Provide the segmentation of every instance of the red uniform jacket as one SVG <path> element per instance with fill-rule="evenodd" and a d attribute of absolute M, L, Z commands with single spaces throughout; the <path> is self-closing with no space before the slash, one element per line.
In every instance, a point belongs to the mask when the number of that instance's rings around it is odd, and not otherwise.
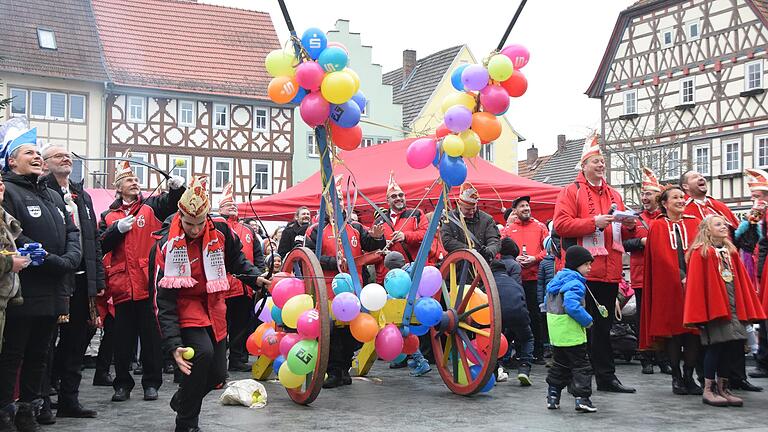
<path fill-rule="evenodd" d="M 672 246 L 673 238 L 670 232 L 672 225 L 677 224 L 680 230 L 684 247 L 683 254 L 694 240 L 698 229 L 699 221 L 691 216 L 684 216 L 682 220 L 675 223 L 662 216 L 654 221 L 648 233 L 645 251 L 643 298 L 643 306 L 641 312 L 640 349 L 650 349 L 658 338 L 665 338 L 684 333 L 693 333 L 697 331 L 683 326 L 683 314 L 685 295 L 680 273 L 678 250 Z M 692 272 L 689 268 L 687 275 L 689 279 Z"/>
<path fill-rule="evenodd" d="M 686 196 L 686 206 L 684 214 L 693 216 L 699 220 L 703 220 L 707 215 L 718 214 L 724 217 L 730 226 L 733 231 L 738 227 L 739 223 L 738 219 L 733 214 L 731 210 L 724 204 L 711 197 L 707 197 L 705 204 L 700 204 L 690 197 Z"/>
<path fill-rule="evenodd" d="M 582 245 L 582 238 L 595 232 L 596 228 L 594 218 L 598 215 L 610 213 L 612 204 L 616 204 L 618 210 L 625 210 L 624 204 L 619 193 L 603 181 L 601 186 L 591 186 L 584 176 L 583 172 L 579 172 L 577 179 L 562 190 L 558 196 L 554 212 L 554 228 L 562 240 L 563 252 L 557 266 L 558 270 L 564 266 L 565 251 L 569 245 L 575 244 Z M 603 232 L 608 255 L 596 256 L 587 280 L 617 283 L 622 279 L 622 252 L 613 248 L 613 234 L 610 224 Z"/>
<path fill-rule="evenodd" d="M 262 248 L 252 229 L 248 226 L 238 221 L 237 217 L 230 217 L 223 220 L 230 228 L 233 234 L 238 237 L 242 245 L 242 251 L 248 261 L 252 263 L 256 264 L 254 247 Z M 230 285 L 230 289 L 225 296 L 227 298 L 235 297 L 243 295 L 247 295 L 252 298 L 253 296 L 253 290 L 247 287 L 237 278 L 229 274 L 228 279 Z M 265 269 L 258 269 L 262 271 Z"/>
<path fill-rule="evenodd" d="M 523 268 L 521 276 L 523 281 L 537 281 L 539 263 L 546 255 L 546 251 L 543 246 L 543 242 L 550 233 L 546 226 L 534 218 L 530 218 L 528 221 L 524 222 L 518 219 L 510 225 L 506 226 L 501 233 L 502 237 L 510 237 L 517 244 L 522 255 L 524 245 L 526 250 L 527 255 L 536 257 L 536 261 L 531 266 Z"/>
<path fill-rule="evenodd" d="M 689 266 L 689 275 L 686 286 L 684 317 L 684 324 L 689 325 L 697 325 L 720 319 L 731 320 L 731 311 L 726 287 L 719 270 L 719 259 L 714 248 L 709 248 L 706 258 L 701 255 L 701 248 L 694 251 L 691 256 Z M 766 319 L 766 314 L 762 307 L 737 251 L 733 251 L 730 256 L 733 267 L 736 311 L 738 319 L 743 322 L 752 322 Z"/>
<path fill-rule="evenodd" d="M 645 251 L 645 247 L 639 245 L 631 251 L 628 246 L 628 242 L 624 241 L 625 248 L 630 254 L 630 267 L 631 287 L 636 290 L 643 288 Z M 645 211 L 640 213 L 636 228 L 633 234 L 633 238 L 639 240 L 648 236 L 649 229 L 654 220 L 660 213 L 658 210 L 652 213 Z"/>
<path fill-rule="evenodd" d="M 402 253 L 406 262 L 411 262 L 411 258 L 415 260 L 419 249 L 424 239 L 428 226 L 426 218 L 419 210 L 406 209 L 399 213 L 390 212 L 389 216 L 394 226 L 394 230 L 388 223 L 384 223 L 384 218 L 378 218 L 375 223 L 383 223 L 384 231 L 384 237 L 387 241 L 391 240 L 395 231 L 402 231 L 405 237 L 404 242 L 393 243 L 388 250 Z M 382 284 L 387 270 L 384 264 L 383 256 L 379 254 L 379 258 L 376 262 L 377 283 Z"/>

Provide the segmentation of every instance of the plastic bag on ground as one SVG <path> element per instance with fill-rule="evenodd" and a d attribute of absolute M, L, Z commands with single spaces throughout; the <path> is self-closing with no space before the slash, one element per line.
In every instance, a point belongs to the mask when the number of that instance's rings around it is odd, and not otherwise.
<path fill-rule="evenodd" d="M 220 402 L 224 405 L 242 405 L 251 408 L 261 408 L 267 405 L 267 392 L 264 386 L 260 383 L 252 379 L 246 379 L 229 382 L 225 390 L 220 397 Z"/>

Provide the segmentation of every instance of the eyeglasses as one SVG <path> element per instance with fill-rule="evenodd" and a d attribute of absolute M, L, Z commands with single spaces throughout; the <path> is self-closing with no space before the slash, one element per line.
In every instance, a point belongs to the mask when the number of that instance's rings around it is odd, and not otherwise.
<path fill-rule="evenodd" d="M 393 194 L 389 195 L 390 200 L 391 199 L 402 198 L 404 197 L 404 193 L 400 192 L 402 193 Z"/>
<path fill-rule="evenodd" d="M 65 153 L 58 153 L 47 157 L 43 159 L 45 160 L 52 159 L 62 160 L 63 159 L 67 159 L 72 160 L 72 158 L 71 154 Z"/>

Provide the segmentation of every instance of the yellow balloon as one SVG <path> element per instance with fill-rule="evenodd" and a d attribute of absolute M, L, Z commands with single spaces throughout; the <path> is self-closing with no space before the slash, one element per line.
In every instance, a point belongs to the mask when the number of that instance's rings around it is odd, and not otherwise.
<path fill-rule="evenodd" d="M 329 103 L 336 104 L 341 104 L 351 99 L 356 92 L 354 79 L 348 72 L 342 71 L 327 73 L 321 84 L 321 94 Z"/>
<path fill-rule="evenodd" d="M 314 302 L 311 296 L 307 294 L 300 294 L 289 299 L 284 305 L 282 309 L 282 318 L 285 325 L 291 328 L 296 328 L 299 316 L 304 312 L 314 307 Z"/>
<path fill-rule="evenodd" d="M 442 147 L 445 153 L 450 156 L 455 157 L 461 156 L 464 151 L 464 142 L 458 135 L 450 134 L 445 136 L 443 140 Z"/>
<path fill-rule="evenodd" d="M 280 367 L 278 371 L 278 378 L 282 385 L 286 388 L 291 389 L 300 387 L 305 381 L 305 376 L 295 374 L 291 372 L 286 361 Z"/>
<path fill-rule="evenodd" d="M 298 63 L 293 53 L 282 49 L 277 49 L 270 52 L 265 59 L 265 65 L 268 73 L 274 77 L 283 76 L 293 77 L 295 74 L 295 67 Z"/>
<path fill-rule="evenodd" d="M 490 58 L 487 68 L 490 76 L 494 81 L 504 81 L 511 77 L 514 71 L 514 66 L 511 59 L 505 55 L 501 54 L 497 54 Z"/>
<path fill-rule="evenodd" d="M 471 111 L 474 111 L 476 104 L 476 100 L 471 94 L 463 92 L 453 92 L 444 98 L 441 107 L 444 114 L 447 110 L 456 105 L 460 105 L 464 106 Z"/>
<path fill-rule="evenodd" d="M 462 154 L 463 157 L 471 158 L 476 156 L 479 154 L 481 147 L 481 142 L 479 136 L 475 132 L 470 129 L 467 129 L 459 134 L 459 136 L 462 140 L 464 144 L 464 150 Z"/>
<path fill-rule="evenodd" d="M 355 92 L 356 94 L 359 89 L 360 85 L 360 80 L 359 76 L 355 71 L 348 67 L 342 70 L 345 72 L 350 75 L 353 79 L 355 83 Z"/>

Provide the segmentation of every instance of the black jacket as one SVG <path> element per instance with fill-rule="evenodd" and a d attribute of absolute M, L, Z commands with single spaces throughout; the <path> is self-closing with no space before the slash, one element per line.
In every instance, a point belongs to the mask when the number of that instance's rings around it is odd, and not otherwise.
<path fill-rule="evenodd" d="M 74 272 L 79 266 L 82 258 L 78 230 L 67 211 L 63 200 L 58 193 L 46 187 L 45 182 L 39 182 L 37 176 L 21 176 L 12 172 L 7 172 L 2 174 L 6 189 L 3 205 L 6 211 L 20 222 L 23 231 L 16 241 L 17 247 L 23 247 L 25 243 L 41 243 L 48 254 L 41 266 L 30 266 L 19 273 L 24 301 L 23 305 L 8 308 L 8 315 L 29 316 L 56 316 L 68 313 L 68 299 L 74 288 Z"/>
<path fill-rule="evenodd" d="M 80 270 L 84 270 L 87 279 L 88 297 L 95 297 L 97 293 L 105 289 L 105 276 L 103 264 L 103 255 L 101 251 L 101 244 L 98 233 L 98 218 L 95 214 L 91 197 L 83 188 L 83 183 L 74 183 L 70 181 L 69 187 L 73 200 L 77 206 L 80 225 L 80 232 L 82 247 L 82 259 L 80 265 Z M 58 191 L 60 196 L 64 197 L 64 192 L 53 175 L 48 175 L 42 178 L 51 190 Z"/>
<path fill-rule="evenodd" d="M 489 262 L 500 252 L 500 232 L 492 216 L 478 209 L 473 217 L 465 220 L 468 230 L 474 237 L 473 241 L 475 249 Z M 456 250 L 468 248 L 468 245 L 464 231 L 455 221 L 461 221 L 459 210 L 457 209 L 450 212 L 450 216 L 448 221 L 442 224 L 441 231 L 443 245 L 447 252 L 452 252 Z"/>
<path fill-rule="evenodd" d="M 530 319 L 527 307 L 525 293 L 522 285 L 521 274 L 522 267 L 514 259 L 508 258 L 492 262 L 491 267 L 492 273 L 496 283 L 501 307 L 502 323 L 502 328 L 507 328 L 517 326 L 526 326 L 530 324 Z"/>
<path fill-rule="evenodd" d="M 302 245 L 304 242 L 304 236 L 310 224 L 301 225 L 296 221 L 291 221 L 284 229 L 278 246 L 277 253 L 283 258 L 297 245 L 297 237 L 301 237 L 298 240 Z"/>

